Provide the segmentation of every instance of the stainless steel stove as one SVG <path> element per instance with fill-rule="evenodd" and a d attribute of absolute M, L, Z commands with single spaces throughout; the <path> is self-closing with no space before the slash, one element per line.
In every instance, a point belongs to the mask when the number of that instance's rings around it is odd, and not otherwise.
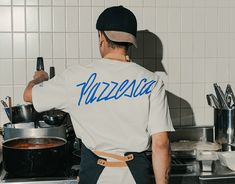
<path fill-rule="evenodd" d="M 194 184 L 199 184 L 199 180 L 198 177 L 200 173 L 199 163 L 194 159 L 190 158 L 172 158 L 171 169 L 170 179 L 169 183 L 172 184 L 189 184 L 187 183 Z"/>
<path fill-rule="evenodd" d="M 78 181 L 76 177 L 74 176 L 62 176 L 50 177 L 46 177 L 28 178 L 19 178 L 9 177 L 5 170 L 2 170 L 1 173 L 0 183 L 18 184 L 78 184 Z"/>
<path fill-rule="evenodd" d="M 54 177 L 50 178 L 52 177 L 48 177 L 46 178 L 23 178 L 7 179 L 2 179 L 0 182 L 1 183 L 19 184 L 78 184 L 78 182 L 76 178 L 57 177 L 53 178 Z"/>

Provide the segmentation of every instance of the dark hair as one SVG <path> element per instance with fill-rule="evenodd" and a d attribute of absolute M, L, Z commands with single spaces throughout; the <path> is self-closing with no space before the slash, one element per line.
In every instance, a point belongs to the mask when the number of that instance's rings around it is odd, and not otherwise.
<path fill-rule="evenodd" d="M 110 40 L 107 36 L 103 30 L 102 33 L 103 33 L 106 40 L 108 44 L 108 46 L 114 49 L 117 48 L 122 48 L 126 50 L 124 51 L 128 51 L 129 47 L 133 44 L 126 42 L 118 42 Z"/>

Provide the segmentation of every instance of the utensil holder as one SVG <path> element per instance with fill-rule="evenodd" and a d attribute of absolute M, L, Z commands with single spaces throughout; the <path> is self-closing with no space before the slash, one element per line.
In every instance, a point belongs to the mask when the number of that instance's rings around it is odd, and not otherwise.
<path fill-rule="evenodd" d="M 228 109 L 230 110 L 224 109 L 214 109 L 214 118 L 215 134 L 215 138 L 216 142 L 222 145 L 225 144 L 232 144 L 234 141 L 234 136 L 235 118 L 235 109 Z"/>

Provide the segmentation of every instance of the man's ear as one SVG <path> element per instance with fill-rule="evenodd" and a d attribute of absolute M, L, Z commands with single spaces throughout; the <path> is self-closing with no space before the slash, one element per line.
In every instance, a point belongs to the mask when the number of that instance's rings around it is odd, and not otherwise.
<path fill-rule="evenodd" d="M 99 39 L 99 45 L 101 46 L 105 40 L 105 37 L 103 32 L 102 31 L 98 31 Z"/>

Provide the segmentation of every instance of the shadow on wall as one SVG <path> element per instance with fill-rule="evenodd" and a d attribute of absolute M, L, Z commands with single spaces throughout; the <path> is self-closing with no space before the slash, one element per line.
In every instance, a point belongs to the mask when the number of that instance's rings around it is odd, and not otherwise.
<path fill-rule="evenodd" d="M 136 63 L 153 72 L 164 72 L 167 76 L 167 72 L 164 67 L 162 63 L 163 53 L 163 46 L 161 41 L 159 37 L 153 33 L 148 31 L 149 30 L 142 30 L 137 32 L 138 49 L 137 47 L 137 49 L 133 47 L 129 50 L 129 55 L 132 60 Z M 166 93 L 170 110 L 171 117 L 174 125 L 174 127 L 189 126 L 194 126 L 195 124 L 195 120 L 193 111 L 190 104 L 185 100 L 175 95 L 169 91 L 166 90 Z"/>

